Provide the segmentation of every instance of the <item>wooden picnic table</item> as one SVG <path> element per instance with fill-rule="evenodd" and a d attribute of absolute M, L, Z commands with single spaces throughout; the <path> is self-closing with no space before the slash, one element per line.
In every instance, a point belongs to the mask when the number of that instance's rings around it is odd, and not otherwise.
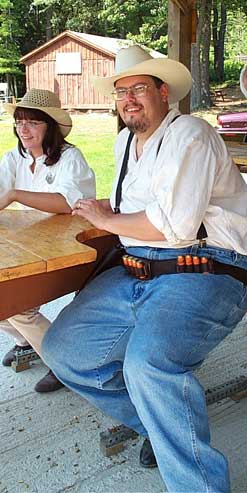
<path fill-rule="evenodd" d="M 242 173 L 246 173 L 247 171 L 247 143 L 225 141 L 225 143 L 235 163 L 239 168 Z"/>
<path fill-rule="evenodd" d="M 6 210 L 0 211 L 0 321 L 25 310 L 42 304 L 79 289 L 92 272 L 94 268 L 96 258 L 100 258 L 112 244 L 112 235 L 105 231 L 99 230 L 93 226 L 87 221 L 77 216 L 73 217 L 69 214 L 53 215 L 33 210 Z M 80 232 L 80 242 L 75 238 Z"/>

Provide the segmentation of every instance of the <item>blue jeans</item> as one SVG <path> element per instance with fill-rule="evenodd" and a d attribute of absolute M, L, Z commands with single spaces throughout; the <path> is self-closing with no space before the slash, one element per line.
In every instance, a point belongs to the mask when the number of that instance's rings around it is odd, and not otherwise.
<path fill-rule="evenodd" d="M 61 313 L 49 329 L 44 339 L 42 350 L 45 361 L 63 383 L 109 415 L 151 440 L 161 474 L 170 492 L 191 493 L 228 493 L 230 489 L 227 461 L 222 454 L 210 446 L 210 436 L 204 392 L 194 373 L 211 350 L 231 332 L 247 311 L 247 289 L 242 283 L 227 275 L 177 274 L 160 276 L 148 281 L 140 281 L 128 275 L 121 266 L 105 272 L 89 283 Z M 129 248 L 128 253 L 155 259 L 174 258 L 178 255 L 188 253 L 210 256 L 220 261 L 247 269 L 247 257 L 223 249 L 209 248 L 200 250 L 196 247 L 177 250 L 142 248 Z"/>

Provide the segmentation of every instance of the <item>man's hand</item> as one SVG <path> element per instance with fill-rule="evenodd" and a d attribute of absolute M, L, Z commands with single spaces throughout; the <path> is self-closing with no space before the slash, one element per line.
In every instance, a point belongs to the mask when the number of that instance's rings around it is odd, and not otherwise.
<path fill-rule="evenodd" d="M 83 199 L 79 199 L 76 203 L 72 212 L 72 215 L 76 215 L 81 216 L 88 220 L 90 222 L 96 227 L 100 229 L 107 229 L 107 220 L 111 218 L 114 214 L 111 208 L 109 200 Z"/>
<path fill-rule="evenodd" d="M 78 215 L 83 217 L 93 224 L 96 227 L 121 236 L 149 241 L 164 241 L 165 239 L 163 234 L 155 228 L 148 219 L 144 211 L 127 214 L 114 214 L 108 200 L 82 199 L 76 202 L 73 210 L 72 215 Z"/>

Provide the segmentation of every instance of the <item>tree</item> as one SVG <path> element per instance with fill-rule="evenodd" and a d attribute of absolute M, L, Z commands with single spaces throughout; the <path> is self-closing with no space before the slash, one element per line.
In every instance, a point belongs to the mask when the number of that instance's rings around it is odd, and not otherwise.
<path fill-rule="evenodd" d="M 17 95 L 17 84 L 16 77 L 21 75 L 21 71 L 19 67 L 19 62 L 20 52 L 18 46 L 15 42 L 16 26 L 15 20 L 13 19 L 11 14 L 13 6 L 12 2 L 9 0 L 0 0 L 0 50 L 1 54 L 0 63 L 0 75 L 1 79 L 6 81 L 8 85 L 8 91 L 7 95 Z"/>
<path fill-rule="evenodd" d="M 222 0 L 220 2 L 219 8 L 218 9 L 217 0 L 213 0 L 213 11 L 212 32 L 213 36 L 214 56 L 214 68 L 216 76 L 216 80 L 219 82 L 223 82 L 224 78 L 224 48 L 225 38 L 227 19 L 227 12 L 225 2 Z M 218 30 L 219 18 L 219 10 L 220 8 L 220 25 Z"/>
<path fill-rule="evenodd" d="M 104 23 L 105 32 L 110 36 L 133 39 L 136 42 L 144 44 L 152 48 L 167 52 L 167 0 L 147 0 L 144 2 L 139 2 L 139 0 L 103 0 L 103 8 L 99 15 L 100 18 Z"/>
<path fill-rule="evenodd" d="M 211 33 L 211 14 L 212 0 L 199 0 L 197 3 L 197 14 L 198 20 L 197 25 L 196 42 L 192 49 L 192 63 L 191 68 L 193 80 L 193 85 L 191 101 L 192 110 L 202 106 L 210 106 L 211 102 L 210 97 L 209 74 L 209 56 Z"/>

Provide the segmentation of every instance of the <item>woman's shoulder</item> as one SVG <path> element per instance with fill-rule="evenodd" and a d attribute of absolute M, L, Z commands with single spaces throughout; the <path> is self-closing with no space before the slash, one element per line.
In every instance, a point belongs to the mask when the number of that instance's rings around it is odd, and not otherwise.
<path fill-rule="evenodd" d="M 10 162 L 15 161 L 13 162 L 18 162 L 18 161 L 23 159 L 19 152 L 18 147 L 15 147 L 9 151 L 5 152 L 3 156 L 2 157 L 2 162 Z"/>
<path fill-rule="evenodd" d="M 61 156 L 65 156 L 66 154 L 66 157 L 70 155 L 76 157 L 81 157 L 83 156 L 82 153 L 79 148 L 71 144 L 65 144 L 62 150 Z"/>
<path fill-rule="evenodd" d="M 87 164 L 86 160 L 83 154 L 79 148 L 75 146 L 69 144 L 65 144 L 64 148 L 62 150 L 61 156 L 59 162 L 62 166 L 66 165 L 66 168 L 70 162 L 71 167 L 72 166 L 73 166 L 77 167 L 78 165 L 82 166 L 83 164 L 84 168 Z"/>

